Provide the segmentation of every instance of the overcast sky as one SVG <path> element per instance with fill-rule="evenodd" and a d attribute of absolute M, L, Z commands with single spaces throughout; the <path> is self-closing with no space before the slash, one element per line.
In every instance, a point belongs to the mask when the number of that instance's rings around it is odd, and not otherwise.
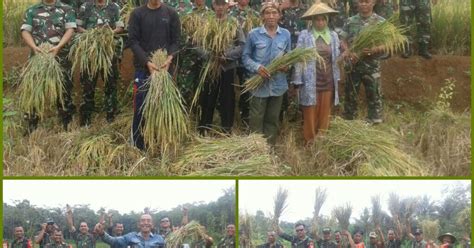
<path fill-rule="evenodd" d="M 141 212 L 144 208 L 148 206 L 159 211 L 164 210 L 169 210 L 181 204 L 197 202 L 202 201 L 206 203 L 216 200 L 224 194 L 224 190 L 235 186 L 235 180 L 3 180 L 3 201 L 10 204 L 15 200 L 21 200 L 25 199 L 29 200 L 31 204 L 41 207 L 65 207 L 66 203 L 71 205 L 82 204 L 89 204 L 92 209 L 97 210 L 103 207 L 107 209 L 115 209 L 122 213 L 128 213 L 132 211 Z"/>
<path fill-rule="evenodd" d="M 333 208 L 349 202 L 353 207 L 352 217 L 359 217 L 365 207 L 371 208 L 371 197 L 380 193 L 383 210 L 388 212 L 387 201 L 390 192 L 397 192 L 401 197 L 429 195 L 431 199 L 436 201 L 443 198 L 442 193 L 443 188 L 448 185 L 453 185 L 458 182 L 467 185 L 471 185 L 469 180 L 371 180 L 280 180 L 276 181 L 260 180 L 239 180 L 239 209 L 250 214 L 255 214 L 257 210 L 262 210 L 267 217 L 269 213 L 273 213 L 273 203 L 278 187 L 281 186 L 288 190 L 288 207 L 280 219 L 281 221 L 295 222 L 313 216 L 313 210 L 315 194 L 315 189 L 319 186 L 324 186 L 327 190 L 327 197 L 326 201 L 322 207 L 320 214 L 329 216 Z"/>

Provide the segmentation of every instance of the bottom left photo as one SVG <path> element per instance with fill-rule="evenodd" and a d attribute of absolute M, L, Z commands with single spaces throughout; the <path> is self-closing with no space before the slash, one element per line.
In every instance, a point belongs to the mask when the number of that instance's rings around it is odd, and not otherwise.
<path fill-rule="evenodd" d="M 163 247 L 172 248 L 235 247 L 236 199 L 235 180 L 3 180 L 3 248 L 129 248 L 150 248 Z"/>

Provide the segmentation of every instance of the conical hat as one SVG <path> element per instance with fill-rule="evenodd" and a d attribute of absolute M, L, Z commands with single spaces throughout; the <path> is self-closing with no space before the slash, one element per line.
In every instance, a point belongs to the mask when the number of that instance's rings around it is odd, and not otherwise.
<path fill-rule="evenodd" d="M 316 1 L 305 13 L 301 18 L 302 19 L 307 19 L 305 20 L 312 19 L 314 16 L 319 15 L 329 14 L 333 14 L 340 13 L 330 7 L 325 3 L 323 3 L 319 0 L 316 0 Z"/>
<path fill-rule="evenodd" d="M 449 233 L 446 233 L 441 235 L 438 237 L 438 240 L 442 242 L 443 237 L 447 236 L 451 237 L 451 238 L 454 244 L 456 242 L 456 238 L 453 234 Z"/>

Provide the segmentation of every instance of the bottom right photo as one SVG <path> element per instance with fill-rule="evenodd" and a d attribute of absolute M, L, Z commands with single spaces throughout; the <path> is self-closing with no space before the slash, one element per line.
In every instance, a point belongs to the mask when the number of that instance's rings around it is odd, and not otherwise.
<path fill-rule="evenodd" d="M 471 247 L 471 180 L 466 180 L 299 180 L 239 180 L 238 194 L 239 200 L 239 247 L 278 248 L 286 247 L 299 248 L 419 248 L 464 248 Z"/>

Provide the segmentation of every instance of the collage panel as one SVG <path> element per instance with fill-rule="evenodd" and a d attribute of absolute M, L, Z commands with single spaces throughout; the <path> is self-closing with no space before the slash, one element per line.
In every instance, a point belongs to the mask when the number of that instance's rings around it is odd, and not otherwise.
<path fill-rule="evenodd" d="M 471 176 L 471 0 L 3 0 L 3 174 L 7 176 L 338 176 Z"/>
<path fill-rule="evenodd" d="M 471 180 L 239 180 L 239 243 L 241 248 L 366 248 L 471 248 L 472 225 L 471 218 Z"/>
<path fill-rule="evenodd" d="M 235 229 L 236 217 L 236 180 L 3 180 L 3 248 L 166 248 L 208 248 L 213 247 L 234 248 L 236 243 Z"/>

